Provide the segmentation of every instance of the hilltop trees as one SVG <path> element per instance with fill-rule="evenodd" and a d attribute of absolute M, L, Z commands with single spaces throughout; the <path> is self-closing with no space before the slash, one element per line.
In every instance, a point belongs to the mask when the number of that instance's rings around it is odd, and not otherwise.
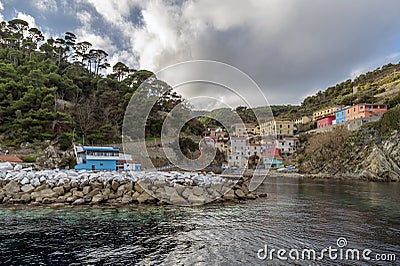
<path fill-rule="evenodd" d="M 79 40 L 73 32 L 66 32 L 64 37 L 45 39 L 42 32 L 37 28 L 30 28 L 26 21 L 19 19 L 15 19 L 8 22 L 0 22 L 0 142 L 7 145 L 18 145 L 24 142 L 40 142 L 46 140 L 60 140 L 64 150 L 71 144 L 73 131 L 77 141 L 84 139 L 95 144 L 115 142 L 119 142 L 124 114 L 130 99 L 142 82 L 154 74 L 146 70 L 135 71 L 120 61 L 114 65 L 111 74 L 105 77 L 105 70 L 110 67 L 107 52 L 93 47 L 91 43 L 84 40 Z M 164 118 L 163 112 L 167 112 L 182 101 L 179 95 L 174 94 L 168 89 L 158 96 L 159 100 L 150 114 L 151 120 L 146 131 L 150 135 L 159 135 L 160 127 Z M 168 88 L 168 84 L 155 80 L 157 84 L 164 88 Z"/>

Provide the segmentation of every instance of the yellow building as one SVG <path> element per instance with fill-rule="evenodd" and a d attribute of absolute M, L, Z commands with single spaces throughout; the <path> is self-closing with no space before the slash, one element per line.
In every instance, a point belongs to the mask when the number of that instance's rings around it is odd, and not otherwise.
<path fill-rule="evenodd" d="M 329 107 L 315 111 L 313 114 L 313 119 L 314 121 L 327 116 L 335 115 L 337 111 L 341 110 L 341 107 L 337 106 L 333 107 Z"/>
<path fill-rule="evenodd" d="M 276 118 L 278 119 L 273 119 L 261 124 L 260 126 L 260 130 L 262 135 L 269 135 L 286 136 L 293 136 L 294 134 L 294 125 L 293 121 L 286 119 L 282 119 Z"/>
<path fill-rule="evenodd" d="M 222 142 L 216 142 L 215 144 L 215 148 L 219 150 L 226 156 L 228 156 L 229 152 L 229 148 L 228 144 L 225 144 L 227 143 L 220 141 Z"/>
<path fill-rule="evenodd" d="M 258 125 L 254 126 L 254 127 L 250 129 L 250 132 L 254 135 L 260 135 L 261 131 L 260 133 L 260 127 L 261 126 Z"/>
<path fill-rule="evenodd" d="M 254 124 L 246 123 L 238 123 L 232 125 L 233 135 L 236 136 L 245 136 L 249 134 L 254 134 L 255 125 Z"/>
<path fill-rule="evenodd" d="M 308 123 L 312 121 L 312 117 L 306 116 L 302 116 L 304 117 L 298 118 L 294 120 L 293 121 L 294 124 L 299 125 Z"/>

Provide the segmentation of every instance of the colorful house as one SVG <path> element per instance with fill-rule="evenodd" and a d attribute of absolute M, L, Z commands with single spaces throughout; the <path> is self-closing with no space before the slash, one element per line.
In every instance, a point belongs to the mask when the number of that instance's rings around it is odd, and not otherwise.
<path fill-rule="evenodd" d="M 350 108 L 348 107 L 344 107 L 344 108 L 336 112 L 335 116 L 336 124 L 338 124 L 346 122 L 346 112 L 347 108 Z"/>
<path fill-rule="evenodd" d="M 83 146 L 76 146 L 74 147 L 77 163 L 74 170 L 127 170 L 140 171 L 141 165 L 133 161 L 130 155 L 124 154 L 120 152 L 119 148 L 111 147 L 105 147 Z"/>
<path fill-rule="evenodd" d="M 331 115 L 323 118 L 319 118 L 321 119 L 317 120 L 317 128 L 323 128 L 329 126 L 331 126 L 336 117 L 335 115 Z"/>
<path fill-rule="evenodd" d="M 279 149 L 275 148 L 267 148 L 263 150 L 262 156 L 263 164 L 267 167 L 275 168 L 279 168 L 284 167 L 283 160 L 279 153 Z"/>
<path fill-rule="evenodd" d="M 287 137 L 287 138 L 280 140 L 277 141 L 277 148 L 280 150 L 281 154 L 292 154 L 296 151 L 299 144 L 299 139 L 295 137 Z"/>
<path fill-rule="evenodd" d="M 314 121 L 326 117 L 330 116 L 335 115 L 336 112 L 342 109 L 342 108 L 338 106 L 333 106 L 335 107 L 329 107 L 315 111 L 313 114 L 313 117 Z"/>
<path fill-rule="evenodd" d="M 387 105 L 373 104 L 360 104 L 352 106 L 346 109 L 346 119 L 347 121 L 356 119 L 361 118 L 376 116 L 380 116 L 384 114 L 387 110 Z"/>
<path fill-rule="evenodd" d="M 275 118 L 277 119 L 272 119 L 268 121 L 261 124 L 260 125 L 260 131 L 262 135 L 267 136 L 274 136 L 276 135 L 279 139 L 283 139 L 286 136 L 293 136 L 294 134 L 294 123 L 292 120 Z"/>

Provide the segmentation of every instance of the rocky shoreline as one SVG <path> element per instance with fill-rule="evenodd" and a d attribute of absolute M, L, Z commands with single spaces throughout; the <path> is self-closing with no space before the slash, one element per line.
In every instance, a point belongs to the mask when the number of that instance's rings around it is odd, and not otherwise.
<path fill-rule="evenodd" d="M 337 174 L 317 173 L 319 174 L 311 173 L 287 172 L 268 171 L 268 177 L 281 178 L 298 178 L 306 180 L 336 180 L 349 181 L 372 182 L 379 182 L 383 183 L 392 182 L 399 182 L 399 179 L 394 179 L 388 180 L 373 176 L 368 176 L 360 174 L 355 173 L 351 174 L 352 173 L 340 174 L 342 173 Z"/>
<path fill-rule="evenodd" d="M 255 199 L 261 196 L 248 191 L 249 177 L 224 177 L 212 174 L 185 173 L 175 172 L 106 172 L 46 170 L 38 171 L 20 169 L 22 170 L 14 170 L 0 171 L 0 204 L 29 204 L 36 205 L 49 204 L 72 205 L 114 204 L 118 205 L 135 204 L 173 204 L 187 206 L 204 204 L 214 202 L 237 201 L 248 199 Z"/>

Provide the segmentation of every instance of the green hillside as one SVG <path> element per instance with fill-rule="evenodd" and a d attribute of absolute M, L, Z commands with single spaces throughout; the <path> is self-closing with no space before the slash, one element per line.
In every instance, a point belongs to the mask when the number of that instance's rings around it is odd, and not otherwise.
<path fill-rule="evenodd" d="M 85 40 L 78 40 L 73 33 L 67 32 L 63 38 L 45 40 L 43 34 L 36 28 L 31 28 L 25 20 L 15 19 L 8 22 L 0 22 L 0 142 L 1 146 L 18 147 L 27 143 L 33 148 L 40 149 L 42 143 L 46 141 L 57 142 L 62 149 L 69 149 L 73 141 L 98 144 L 120 142 L 122 124 L 125 110 L 133 94 L 144 80 L 154 74 L 145 70 L 134 70 L 120 61 L 113 66 L 109 66 L 107 52 L 97 48 Z M 400 103 L 400 64 L 389 64 L 370 72 L 361 75 L 354 80 L 348 80 L 338 84 L 305 99 L 301 105 L 292 105 L 270 106 L 274 116 L 292 119 L 311 114 L 314 110 L 331 105 L 347 105 L 364 102 L 386 103 L 393 107 Z M 181 97 L 173 92 L 169 85 L 156 79 L 157 87 L 166 92 L 152 109 L 146 125 L 146 137 L 153 138 L 159 137 L 165 114 L 182 101 Z M 234 110 L 224 109 L 214 110 L 214 115 L 235 123 L 232 113 L 235 110 L 245 123 L 256 123 L 255 114 L 268 114 L 268 108 L 258 107 L 253 110 L 243 107 L 239 107 Z M 186 127 L 186 135 L 199 134 L 206 127 L 219 124 L 209 119 L 200 119 L 201 123 L 191 120 L 192 125 Z M 105 76 L 107 68 L 111 73 Z"/>
<path fill-rule="evenodd" d="M 388 64 L 373 71 L 362 74 L 353 80 L 348 80 L 330 87 L 323 91 L 319 91 L 316 95 L 308 97 L 301 104 L 302 108 L 309 110 L 310 112 L 320 108 L 326 107 L 332 105 L 350 105 L 360 103 L 379 103 L 388 104 L 393 107 L 400 103 L 400 63 L 396 64 Z"/>
<path fill-rule="evenodd" d="M 78 40 L 73 33 L 67 32 L 63 38 L 45 40 L 42 33 L 37 28 L 30 28 L 26 21 L 18 19 L 0 23 L 0 145 L 5 146 L 19 146 L 24 143 L 30 143 L 32 148 L 39 148 L 44 141 L 58 142 L 63 150 L 71 147 L 73 136 L 76 141 L 97 144 L 120 142 L 121 129 L 125 110 L 132 95 L 143 81 L 154 73 L 144 70 L 135 70 L 120 62 L 112 66 L 112 73 L 104 77 L 104 70 L 111 67 L 107 62 L 108 56 L 107 52 L 94 47 L 88 42 L 84 40 Z M 173 93 L 167 84 L 155 81 L 160 88 L 167 92 L 157 103 L 150 114 L 146 134 L 150 136 L 158 136 L 163 118 L 160 111 L 168 111 L 181 101 L 181 97 Z"/>

